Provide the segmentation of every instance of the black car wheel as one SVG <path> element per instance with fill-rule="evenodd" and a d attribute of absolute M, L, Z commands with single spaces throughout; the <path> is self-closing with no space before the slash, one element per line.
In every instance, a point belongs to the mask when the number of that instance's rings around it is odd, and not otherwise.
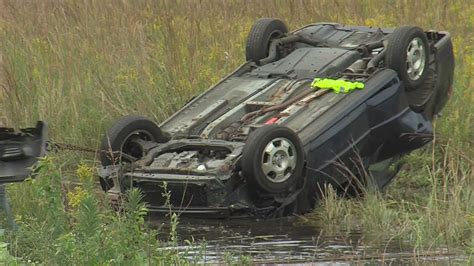
<path fill-rule="evenodd" d="M 435 71 L 431 69 L 427 69 L 427 77 L 424 83 L 416 89 L 411 91 L 406 91 L 407 98 L 409 105 L 413 111 L 420 113 L 424 112 L 431 121 L 433 115 L 431 110 L 433 109 L 433 101 L 435 98 L 435 91 L 437 87 L 437 77 Z"/>
<path fill-rule="evenodd" d="M 101 145 L 101 150 L 103 151 L 100 156 L 100 159 L 103 166 L 111 165 L 118 162 L 125 161 L 132 161 L 139 159 L 143 156 L 143 151 L 137 140 L 153 141 L 161 143 L 167 141 L 167 139 L 163 134 L 159 127 L 152 121 L 145 117 L 133 115 L 122 117 L 122 118 L 115 122 L 113 126 L 108 130 L 106 135 L 103 139 Z"/>
<path fill-rule="evenodd" d="M 272 125 L 259 128 L 250 134 L 247 140 L 243 153 L 241 162 L 243 175 L 249 183 L 256 186 L 260 189 L 270 193 L 279 193 L 287 191 L 296 183 L 303 178 L 304 158 L 304 153 L 301 142 L 295 132 L 286 127 L 277 125 Z"/>
<path fill-rule="evenodd" d="M 429 62 L 429 54 L 430 54 L 428 42 L 426 35 L 423 30 L 417 27 L 404 26 L 402 27 L 396 28 L 392 34 L 390 34 L 386 49 L 385 59 L 387 67 L 396 71 L 408 91 L 417 89 L 419 87 L 426 81 Z"/>
<path fill-rule="evenodd" d="M 260 59 L 266 58 L 269 54 L 269 47 L 272 40 L 280 37 L 289 31 L 288 30 L 287 27 L 283 21 L 277 19 L 269 18 L 264 18 L 257 20 L 251 29 L 248 35 L 246 45 L 246 61 L 253 61 L 258 63 Z"/>

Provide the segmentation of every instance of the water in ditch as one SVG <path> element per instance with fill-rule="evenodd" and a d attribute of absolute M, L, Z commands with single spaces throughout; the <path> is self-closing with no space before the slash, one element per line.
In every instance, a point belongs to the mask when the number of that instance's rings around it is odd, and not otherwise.
<path fill-rule="evenodd" d="M 436 249 L 421 253 L 416 251 L 412 243 L 402 241 L 395 239 L 386 239 L 382 231 L 378 236 L 367 237 L 359 232 L 354 232 L 328 235 L 315 227 L 303 224 L 297 217 L 270 220 L 238 219 L 212 220 L 208 219 L 180 219 L 177 232 L 179 238 L 178 246 L 163 247 L 163 249 L 178 249 L 181 255 L 194 262 L 203 263 L 219 263 L 233 261 L 237 261 L 243 257 L 249 258 L 254 263 L 314 264 L 325 265 L 383 264 L 404 264 L 421 263 L 431 265 L 466 265 L 467 261 L 466 257 L 446 248 Z M 160 228 L 161 236 L 166 239 L 170 229 L 168 219 L 154 217 L 149 221 L 153 226 Z"/>

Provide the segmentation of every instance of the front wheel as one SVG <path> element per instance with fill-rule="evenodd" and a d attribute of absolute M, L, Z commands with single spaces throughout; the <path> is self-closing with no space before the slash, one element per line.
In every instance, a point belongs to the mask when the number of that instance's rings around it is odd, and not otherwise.
<path fill-rule="evenodd" d="M 168 140 L 157 125 L 146 117 L 134 115 L 129 115 L 121 118 L 113 124 L 113 125 L 107 132 L 102 141 L 101 146 L 100 161 L 103 166 L 108 166 L 123 162 L 131 162 L 140 159 L 145 154 L 140 143 L 142 141 L 150 141 L 162 143 Z M 109 190 L 113 185 L 112 179 L 107 180 L 101 177 L 99 180 L 102 188 L 105 191 Z"/>
<path fill-rule="evenodd" d="M 129 162 L 137 160 L 144 156 L 144 152 L 139 141 L 149 141 L 161 143 L 167 141 L 167 139 L 157 125 L 146 117 L 134 115 L 129 115 L 121 118 L 108 130 L 101 143 L 101 151 L 100 160 L 103 166 L 111 165 L 122 161 Z"/>
<path fill-rule="evenodd" d="M 287 127 L 276 125 L 262 127 L 252 132 L 249 136 L 242 154 L 242 172 L 247 181 L 251 184 L 264 191 L 271 193 L 280 193 L 288 191 L 303 178 L 304 158 L 304 153 L 301 142 L 296 133 Z"/>

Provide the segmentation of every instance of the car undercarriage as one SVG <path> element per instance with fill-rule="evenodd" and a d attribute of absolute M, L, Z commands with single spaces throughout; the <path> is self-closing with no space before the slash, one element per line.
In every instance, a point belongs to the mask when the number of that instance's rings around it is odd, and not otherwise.
<path fill-rule="evenodd" d="M 218 83 L 193 99 L 177 112 L 159 125 L 144 117 L 133 115 L 122 117 L 109 129 L 102 143 L 101 167 L 99 173 L 102 187 L 113 201 L 118 203 L 123 193 L 132 187 L 139 187 L 144 193 L 150 209 L 157 212 L 175 211 L 184 214 L 211 216 L 276 216 L 307 212 L 314 206 L 324 186 L 330 184 L 342 193 L 357 192 L 372 178 L 379 189 L 385 187 L 397 173 L 388 170 L 400 157 L 428 143 L 432 137 L 432 120 L 442 109 L 448 98 L 453 80 L 454 60 L 449 33 L 424 30 L 406 26 L 395 29 L 345 26 L 333 23 L 312 24 L 289 33 L 281 19 L 261 19 L 251 28 L 246 45 L 246 62 Z M 344 87 L 324 88 L 313 85 L 316 78 L 347 82 L 339 84 L 364 84 L 360 89 L 349 92 Z M 384 170 L 370 172 L 371 166 L 379 164 L 386 165 Z"/>

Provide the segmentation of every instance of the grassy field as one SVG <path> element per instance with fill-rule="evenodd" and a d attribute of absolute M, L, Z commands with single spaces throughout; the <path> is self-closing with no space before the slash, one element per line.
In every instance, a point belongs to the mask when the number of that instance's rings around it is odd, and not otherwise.
<path fill-rule="evenodd" d="M 244 44 L 247 33 L 254 21 L 261 17 L 275 17 L 283 19 L 292 30 L 311 22 L 332 21 L 348 24 L 393 27 L 401 25 L 418 25 L 426 29 L 446 30 L 452 34 L 455 48 L 456 66 L 454 92 L 440 119 L 436 120 L 436 140 L 434 145 L 409 156 L 400 177 L 384 196 L 375 194 L 360 201 L 336 199 L 328 195 L 320 208 L 307 217 L 308 222 L 329 221 L 336 225 L 337 229 L 359 227 L 365 228 L 368 232 L 390 228 L 393 236 L 402 236 L 412 240 L 422 249 L 443 245 L 454 246 L 471 253 L 474 248 L 474 129 L 474 80 L 471 76 L 474 71 L 474 0 L 392 1 L 388 0 L 346 1 L 335 0 L 295 1 L 272 0 L 248 1 L 184 1 L 98 0 L 30 1 L 0 0 L 0 119 L 10 126 L 19 127 L 32 125 L 37 119 L 49 122 L 52 140 L 93 147 L 97 147 L 103 132 L 118 117 L 131 113 L 149 116 L 158 122 L 162 121 L 195 95 L 209 87 L 244 61 Z M 32 199 L 24 199 L 24 186 L 12 187 L 13 204 L 26 215 Z M 93 161 L 88 154 L 74 154 L 67 157 L 70 162 Z M 16 255 L 22 256 L 30 251 L 18 249 Z M 64 223 L 72 228 L 71 219 Z"/>

